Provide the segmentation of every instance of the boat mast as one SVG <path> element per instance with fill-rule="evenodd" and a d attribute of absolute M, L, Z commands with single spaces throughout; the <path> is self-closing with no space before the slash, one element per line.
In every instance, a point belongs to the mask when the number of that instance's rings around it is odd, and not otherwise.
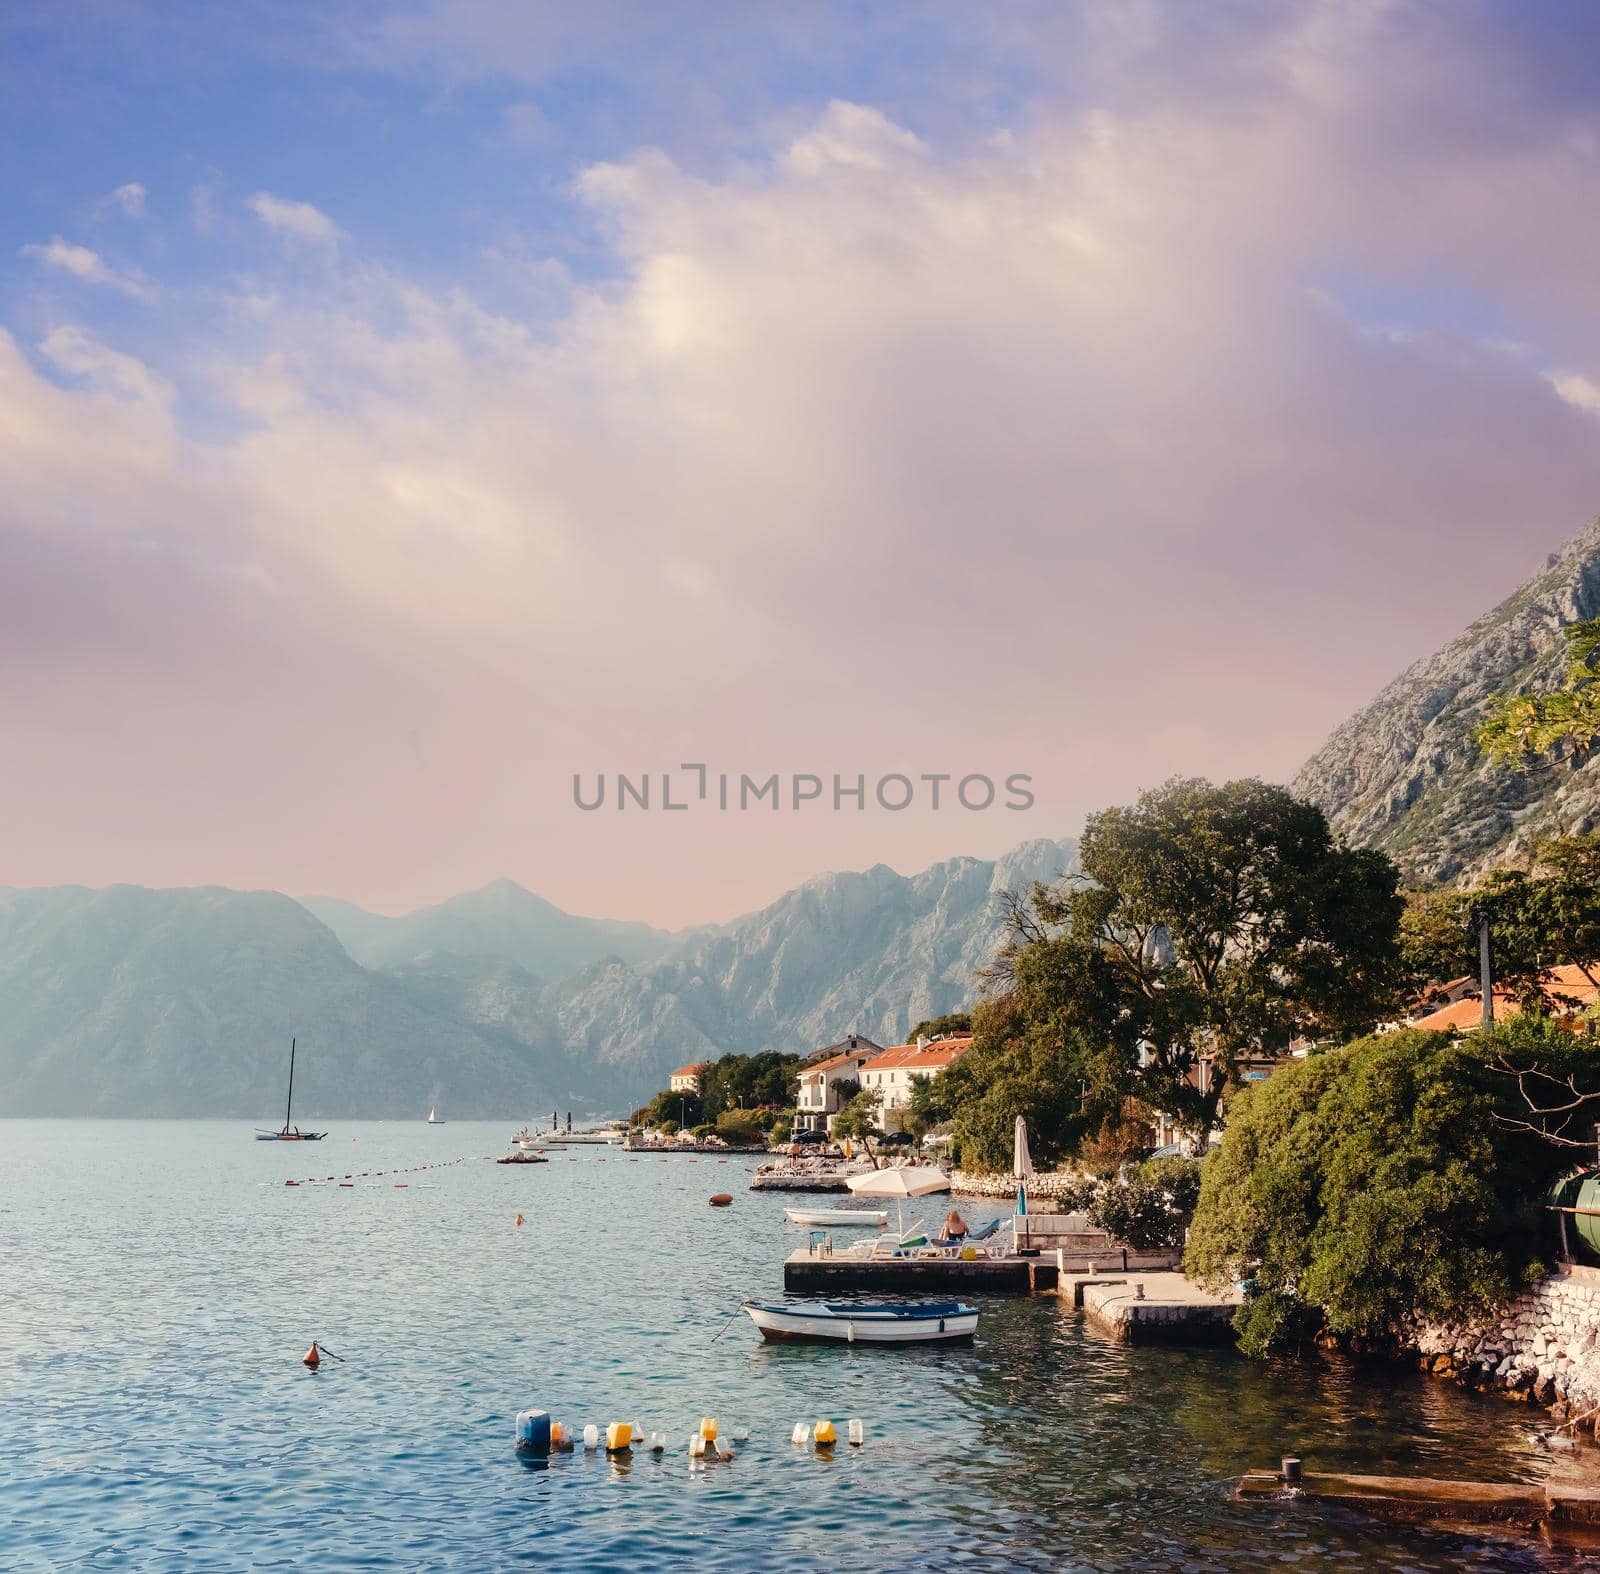
<path fill-rule="evenodd" d="M 294 1068 L 295 1048 L 296 1039 L 292 1038 L 291 1043 L 291 1062 L 288 1089 L 288 1099 L 286 1105 L 286 1115 L 284 1129 L 286 1133 L 290 1128 L 290 1113 L 292 1109 L 292 1092 Z"/>

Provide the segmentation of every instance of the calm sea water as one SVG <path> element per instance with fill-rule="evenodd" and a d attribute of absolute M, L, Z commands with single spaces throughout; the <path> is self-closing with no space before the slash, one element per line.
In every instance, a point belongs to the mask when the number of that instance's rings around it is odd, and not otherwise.
<path fill-rule="evenodd" d="M 1247 1508 L 1229 1501 L 1229 1478 L 1297 1448 L 1314 1467 L 1535 1479 L 1552 1470 L 1600 1477 L 1593 1455 L 1554 1459 L 1529 1443 L 1527 1412 L 1418 1378 L 1316 1363 L 1259 1366 L 1227 1353 L 1124 1349 L 1104 1340 L 1052 1299 L 988 1301 L 974 1348 L 894 1351 L 764 1346 L 735 1306 L 746 1294 L 781 1295 L 781 1258 L 802 1237 L 783 1220 L 783 1197 L 746 1192 L 750 1161 L 643 1160 L 578 1148 L 544 1166 L 495 1167 L 511 1126 L 334 1123 L 327 1141 L 301 1147 L 256 1143 L 243 1123 L 0 1122 L 0 1564 L 8 1568 L 479 1568 L 520 1564 L 725 1568 L 1239 1568 L 1269 1562 L 1304 1568 L 1542 1567 L 1551 1554 L 1346 1519 L 1299 1503 Z M 575 1427 L 622 1418 L 671 1435 L 668 1455 L 616 1463 L 580 1452 L 533 1464 L 513 1451 L 514 1412 L 542 1406 Z M 823 1459 L 788 1442 L 794 1421 L 864 1419 L 868 1446 Z M 733 1463 L 691 1470 L 686 1439 L 703 1414 L 751 1431 Z M 346 1358 L 309 1374 L 299 1360 L 314 1337 Z M 351 1173 L 354 1185 L 281 1183 Z M 727 1211 L 706 1206 L 721 1188 L 737 1196 Z"/>

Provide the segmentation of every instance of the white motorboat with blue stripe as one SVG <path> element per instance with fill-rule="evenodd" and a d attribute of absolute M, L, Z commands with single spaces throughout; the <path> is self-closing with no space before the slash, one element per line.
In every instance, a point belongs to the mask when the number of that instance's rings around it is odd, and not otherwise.
<path fill-rule="evenodd" d="M 961 1301 L 893 1304 L 857 1302 L 829 1303 L 799 1303 L 777 1306 L 748 1302 L 742 1303 L 764 1338 L 770 1341 L 814 1341 L 892 1344 L 970 1340 L 977 1330 L 978 1309 Z"/>

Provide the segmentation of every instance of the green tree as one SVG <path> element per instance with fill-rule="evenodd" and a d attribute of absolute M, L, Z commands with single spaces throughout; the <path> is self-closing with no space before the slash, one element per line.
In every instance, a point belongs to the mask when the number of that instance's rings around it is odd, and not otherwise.
<path fill-rule="evenodd" d="M 1401 926 L 1402 973 L 1414 996 L 1426 998 L 1427 985 L 1479 971 L 1478 937 L 1471 915 L 1480 911 L 1488 915 L 1492 940 L 1494 980 L 1516 998 L 1524 1011 L 1545 1015 L 1551 1003 L 1554 968 L 1564 963 L 1576 965 L 1592 985 L 1600 985 L 1600 835 L 1577 835 L 1550 839 L 1538 844 L 1530 870 L 1496 869 L 1469 891 L 1415 893 L 1409 898 Z M 1577 1004 L 1576 998 L 1554 995 L 1555 1003 Z"/>
<path fill-rule="evenodd" d="M 1493 701 L 1476 735 L 1479 746 L 1489 756 L 1509 765 L 1528 768 L 1550 759 L 1567 758 L 1575 766 L 1586 762 L 1600 733 L 1600 686 L 1595 681 L 1600 672 L 1600 618 L 1571 625 L 1564 630 L 1569 655 L 1563 688 L 1551 693 L 1502 695 Z"/>
<path fill-rule="evenodd" d="M 879 1115 L 881 1093 L 875 1089 L 858 1090 L 840 1110 L 833 1122 L 832 1133 L 836 1138 L 848 1137 L 869 1139 L 880 1134 Z"/>
<path fill-rule="evenodd" d="M 1221 1147 L 1204 1164 L 1200 1199 L 1185 1255 L 1185 1269 L 1214 1289 L 1251 1275 L 1259 1291 L 1236 1320 L 1245 1349 L 1257 1354 L 1294 1343 L 1319 1327 L 1345 1339 L 1378 1345 L 1403 1337 L 1416 1317 L 1449 1322 L 1488 1312 L 1511 1296 L 1543 1266 L 1539 1242 L 1550 1237 L 1542 1197 L 1566 1160 L 1561 1152 L 1511 1122 L 1525 1113 L 1512 1078 L 1488 1063 L 1493 1056 L 1571 1069 L 1582 1059 L 1570 1036 L 1537 1020 L 1522 1018 L 1467 1042 L 1413 1030 L 1369 1037 L 1284 1068 L 1236 1099 Z"/>
<path fill-rule="evenodd" d="M 717 1135 L 732 1145 L 745 1145 L 757 1142 L 763 1138 L 763 1129 L 754 1111 L 733 1109 L 724 1111 L 716 1118 L 715 1127 Z"/>
<path fill-rule="evenodd" d="M 670 1126 L 673 1131 L 698 1124 L 703 1119 L 702 1102 L 697 1094 L 663 1090 L 641 1109 L 634 1112 L 629 1123 L 659 1129 Z"/>
<path fill-rule="evenodd" d="M 931 1019 L 923 1020 L 911 1029 L 907 1037 L 908 1042 L 915 1043 L 919 1037 L 933 1039 L 943 1035 L 964 1034 L 972 1031 L 972 1016 L 970 1012 L 955 1012 Z"/>
<path fill-rule="evenodd" d="M 701 1076 L 701 1098 L 705 1119 L 715 1120 L 724 1110 L 768 1106 L 787 1108 L 797 1103 L 798 1075 L 803 1063 L 802 1057 L 775 1051 L 763 1051 L 754 1055 L 727 1055 L 712 1063 Z"/>
<path fill-rule="evenodd" d="M 1013 1161 L 1015 1119 L 1020 1115 L 1028 1121 L 1031 1157 L 1037 1167 L 1048 1167 L 1075 1148 L 1082 1135 L 1102 1118 L 1101 1100 L 1088 1098 L 1089 1080 L 1097 1071 L 1096 1047 L 1075 1025 L 1056 1020 L 1026 981 L 1004 998 L 980 1003 L 974 1013 L 974 1046 L 945 1071 L 913 1087 L 912 1109 L 919 1117 L 951 1120 L 956 1158 L 963 1167 L 988 1174 L 1010 1172 Z"/>
<path fill-rule="evenodd" d="M 1241 1057 L 1284 1046 L 1296 1033 L 1332 1039 L 1367 1029 L 1392 1010 L 1398 971 L 1397 931 L 1402 907 L 1395 868 L 1383 854 L 1337 843 L 1321 811 L 1280 788 L 1249 779 L 1216 786 L 1206 781 L 1177 779 L 1125 806 L 1090 815 L 1080 845 L 1081 874 L 1008 901 L 1006 943 L 985 978 L 992 995 L 1017 1001 L 1029 1030 L 1044 1029 L 1070 1058 L 1092 1052 L 1095 1073 L 1082 1077 L 1103 1095 L 1132 1095 L 1199 1135 L 1211 1129 Z M 1204 1090 L 1195 1072 L 1204 1057 L 1212 1063 Z"/>

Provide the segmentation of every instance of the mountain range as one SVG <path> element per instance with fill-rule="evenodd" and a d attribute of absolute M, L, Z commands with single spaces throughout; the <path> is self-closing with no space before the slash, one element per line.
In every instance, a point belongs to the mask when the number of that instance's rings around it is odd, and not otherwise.
<path fill-rule="evenodd" d="M 289 1038 L 301 1040 L 296 1107 L 310 1118 L 419 1117 L 436 1101 L 447 1115 L 531 1118 L 551 1109 L 617 1113 L 659 1089 L 672 1066 L 732 1052 L 805 1051 L 853 1032 L 894 1043 L 917 1021 L 965 1006 L 999 935 L 995 895 L 1074 868 L 1074 842 L 1031 840 L 995 861 L 956 857 L 908 878 L 885 867 L 820 876 L 730 923 L 671 933 L 642 924 L 573 916 L 507 879 L 395 918 L 333 898 L 223 889 L 0 889 L 0 1115 L 210 1115 L 279 1122 Z M 1350 841 L 1389 851 L 1413 885 L 1466 880 L 1496 863 L 1524 860 L 1539 836 L 1600 825 L 1600 752 L 1584 765 L 1516 769 L 1485 760 L 1472 735 L 1496 695 L 1558 687 L 1565 667 L 1562 628 L 1600 615 L 1600 520 L 1575 537 L 1511 595 L 1439 651 L 1420 659 L 1332 734 L 1292 781 Z"/>
<path fill-rule="evenodd" d="M 641 925 L 574 917 L 507 880 L 402 917 L 387 918 L 339 901 L 224 889 L 0 889 L 0 1115 L 227 1116 L 279 1124 L 290 1036 L 300 1039 L 295 1108 L 309 1118 L 418 1118 L 436 1101 L 446 1115 L 526 1119 L 547 1110 L 620 1111 L 654 1093 L 677 1063 L 770 1048 L 804 1052 L 856 1030 L 885 1043 L 899 1040 L 916 1021 L 962 1007 L 998 937 L 997 892 L 1063 873 L 1076 857 L 1073 842 L 1029 841 L 995 862 L 958 857 L 906 878 L 885 867 L 817 877 L 731 924 L 673 935 Z"/>

